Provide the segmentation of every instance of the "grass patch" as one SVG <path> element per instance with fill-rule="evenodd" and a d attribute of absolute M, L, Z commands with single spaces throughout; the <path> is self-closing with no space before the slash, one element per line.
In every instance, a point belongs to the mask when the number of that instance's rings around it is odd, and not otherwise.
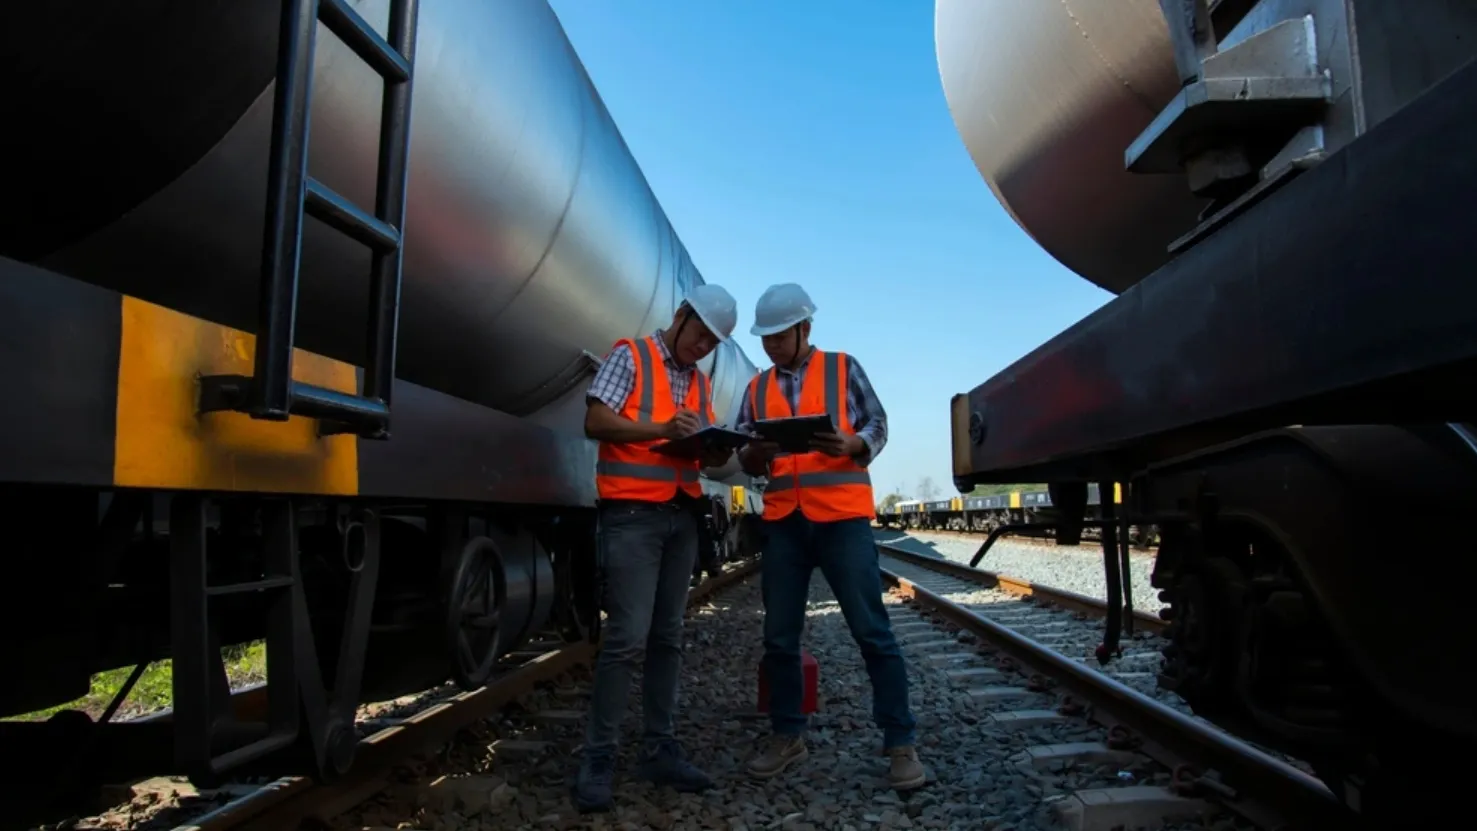
<path fill-rule="evenodd" d="M 172 666 L 170 660 L 160 660 L 148 665 L 114 718 L 119 719 L 134 717 L 170 707 L 172 703 Z M 12 717 L 3 720 L 28 721 L 44 720 L 61 710 L 82 710 L 95 719 L 99 718 L 130 676 L 133 667 L 125 667 L 96 674 L 91 679 L 90 691 L 85 696 L 44 710 Z M 266 648 L 263 640 L 221 649 L 228 679 L 232 689 L 266 680 Z"/>

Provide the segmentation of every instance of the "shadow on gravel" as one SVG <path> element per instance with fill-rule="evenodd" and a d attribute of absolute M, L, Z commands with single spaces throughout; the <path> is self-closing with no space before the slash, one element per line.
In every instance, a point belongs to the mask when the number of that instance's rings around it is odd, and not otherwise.
<path fill-rule="evenodd" d="M 885 544 L 910 553 L 939 560 L 948 560 L 946 556 L 939 551 L 935 543 L 926 541 L 910 536 L 905 532 L 898 530 L 873 527 L 874 541 L 879 544 Z"/>

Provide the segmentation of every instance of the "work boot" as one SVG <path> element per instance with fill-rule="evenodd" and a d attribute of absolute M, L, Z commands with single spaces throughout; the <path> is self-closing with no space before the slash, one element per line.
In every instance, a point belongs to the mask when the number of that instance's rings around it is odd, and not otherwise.
<path fill-rule="evenodd" d="M 602 812 L 610 810 L 613 801 L 612 786 L 614 763 L 614 753 L 586 751 L 573 790 L 573 801 L 579 813 Z"/>
<path fill-rule="evenodd" d="M 783 772 L 792 763 L 803 760 L 808 757 L 808 749 L 803 739 L 798 736 L 774 735 L 769 738 L 760 754 L 749 762 L 748 771 L 754 778 L 769 779 Z"/>
<path fill-rule="evenodd" d="M 668 740 L 657 745 L 654 750 L 640 765 L 638 769 L 639 776 L 652 782 L 657 786 L 668 785 L 678 792 L 689 793 L 697 793 L 713 786 L 713 782 L 704 772 L 687 761 L 683 756 L 680 745 L 676 741 Z"/>
<path fill-rule="evenodd" d="M 888 778 L 892 787 L 899 790 L 907 790 L 922 786 L 926 780 L 926 772 L 917 755 L 916 749 L 912 746 L 899 746 L 888 749 L 887 754 L 892 758 Z"/>

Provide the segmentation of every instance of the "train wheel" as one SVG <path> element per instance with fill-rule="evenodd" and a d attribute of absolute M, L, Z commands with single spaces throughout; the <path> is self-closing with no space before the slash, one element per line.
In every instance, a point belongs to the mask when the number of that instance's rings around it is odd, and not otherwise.
<path fill-rule="evenodd" d="M 1236 565 L 1223 557 L 1208 557 L 1197 564 L 1193 571 L 1178 578 L 1164 594 L 1171 600 L 1172 620 L 1165 633 L 1169 641 L 1165 648 L 1163 686 L 1176 692 L 1192 704 L 1197 713 L 1208 717 L 1235 708 L 1235 671 L 1237 666 L 1240 628 L 1245 591 L 1245 579 Z"/>
<path fill-rule="evenodd" d="M 497 659 L 503 611 L 506 605 L 508 587 L 495 543 L 486 537 L 478 536 L 468 541 L 461 551 L 451 585 L 446 618 L 447 637 L 452 651 L 452 675 L 459 687 L 468 691 L 483 686 L 489 677 Z"/>

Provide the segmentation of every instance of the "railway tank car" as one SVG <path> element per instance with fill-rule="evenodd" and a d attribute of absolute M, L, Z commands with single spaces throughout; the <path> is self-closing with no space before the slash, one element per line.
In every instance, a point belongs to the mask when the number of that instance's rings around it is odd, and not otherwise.
<path fill-rule="evenodd" d="M 961 492 L 989 482 L 1046 481 L 1056 511 L 1081 517 L 1086 483 L 1124 482 L 1124 510 L 1104 517 L 1103 549 L 1110 596 L 1120 584 L 1122 524 L 1157 525 L 1161 545 L 1153 574 L 1171 622 L 1160 679 L 1205 717 L 1311 762 L 1332 795 L 1380 828 L 1419 825 L 1444 799 L 1425 767 L 1443 748 L 1477 739 L 1477 715 L 1459 678 L 1469 660 L 1465 595 L 1477 574 L 1466 516 L 1477 501 L 1477 339 L 1477 285 L 1471 281 L 1473 205 L 1464 195 L 1477 183 L 1472 136 L 1477 125 L 1477 5 L 1441 0 L 1217 0 L 1039 3 L 1032 0 L 936 0 L 936 51 L 945 98 L 971 158 L 1010 216 L 1049 254 L 1117 297 L 951 404 L 954 475 Z M 1392 591 L 1385 575 L 1391 556 L 1433 557 L 1418 597 Z M 1367 511 L 1377 498 L 1422 507 L 1422 521 L 1397 525 Z M 1121 615 L 1110 617 L 1100 658 L 1115 653 Z"/>
<path fill-rule="evenodd" d="M 686 292 L 703 282 L 545 0 L 155 0 L 129 4 L 68 0 L 18 9 L 0 61 L 13 83 L 0 147 L 6 185 L 0 219 L 0 361 L 9 392 L 0 406 L 0 508 L 12 525 L 0 652 L 13 683 L 0 688 L 0 716 L 36 712 L 83 696 L 95 671 L 172 659 L 174 718 L 144 726 L 64 711 L 45 721 L 0 721 L 0 751 L 20 773 L 0 786 L 12 822 L 85 806 L 97 783 L 179 772 L 206 783 L 244 771 L 341 776 L 353 762 L 353 707 L 444 682 L 480 686 L 502 657 L 535 637 L 595 638 L 599 621 L 594 551 L 595 445 L 582 435 L 583 389 L 611 343 L 667 324 Z M 219 648 L 261 637 L 268 641 L 268 713 L 240 722 L 232 712 Z M 718 418 L 732 423 L 754 364 L 731 342 L 704 361 Z M 750 514 L 758 498 L 734 462 L 704 476 Z"/>

